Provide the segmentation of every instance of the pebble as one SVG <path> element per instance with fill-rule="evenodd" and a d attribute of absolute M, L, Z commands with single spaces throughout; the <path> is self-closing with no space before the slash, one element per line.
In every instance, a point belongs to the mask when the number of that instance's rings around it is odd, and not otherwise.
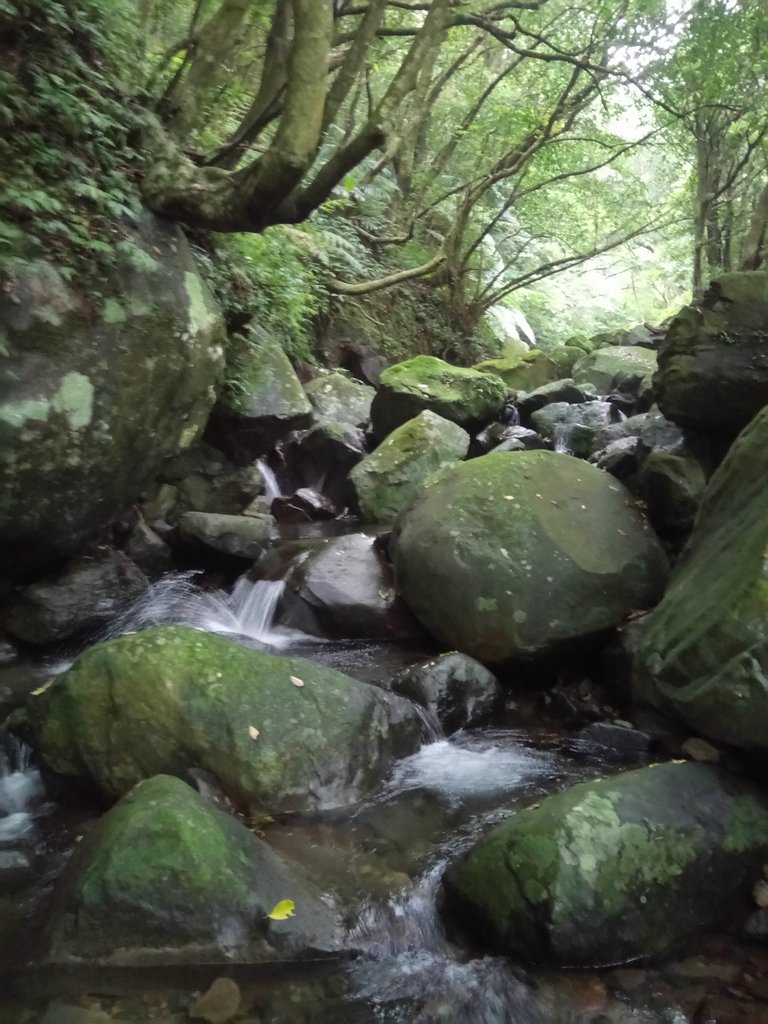
<path fill-rule="evenodd" d="M 697 762 L 716 763 L 720 762 L 720 754 L 719 750 L 706 740 L 699 737 L 691 737 L 683 743 L 681 749 L 684 755 Z"/>
<path fill-rule="evenodd" d="M 219 977 L 213 982 L 208 990 L 196 1000 L 190 1011 L 190 1019 L 195 1020 L 202 1020 L 210 1024 L 225 1024 L 233 1018 L 240 1009 L 241 1001 L 241 992 L 236 982 L 226 977 Z"/>

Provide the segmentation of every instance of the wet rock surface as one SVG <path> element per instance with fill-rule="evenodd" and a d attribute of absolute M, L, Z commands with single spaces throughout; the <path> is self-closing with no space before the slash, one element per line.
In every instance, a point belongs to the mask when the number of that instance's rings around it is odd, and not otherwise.
<path fill-rule="evenodd" d="M 449 653 L 422 664 L 413 666 L 397 676 L 392 683 L 393 690 L 423 706 L 438 721 L 446 735 L 466 728 L 476 728 L 491 723 L 502 711 L 504 700 L 503 691 L 495 676 L 479 662 L 463 654 Z"/>
<path fill-rule="evenodd" d="M 128 558 L 117 552 L 107 550 L 73 560 L 57 572 L 49 575 L 23 589 L 14 602 L 6 618 L 5 626 L 16 639 L 35 645 L 48 645 L 74 636 L 95 632 L 102 628 L 142 594 L 148 584 L 144 575 Z"/>

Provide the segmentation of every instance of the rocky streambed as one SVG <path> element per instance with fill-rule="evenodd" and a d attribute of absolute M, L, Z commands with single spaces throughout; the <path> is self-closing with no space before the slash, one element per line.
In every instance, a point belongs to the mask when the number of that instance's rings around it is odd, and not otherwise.
<path fill-rule="evenodd" d="M 737 303 L 764 293 L 724 280 L 698 312 L 689 311 L 672 326 L 658 361 L 650 347 L 608 345 L 591 352 L 530 353 L 465 369 L 423 356 L 383 371 L 376 389 L 333 372 L 302 386 L 277 345 L 255 338 L 253 379 L 235 399 L 218 401 L 202 442 L 164 462 L 140 504 L 95 545 L 48 569 L 31 569 L 4 592 L 0 801 L 0 1018 L 32 1024 L 104 1024 L 107 1020 L 373 1024 L 630 1024 L 753 1024 L 768 1019 L 768 797 L 764 791 L 766 621 L 765 410 L 721 436 L 707 435 L 678 348 L 699 344 L 722 366 L 762 338 Z M 727 344 L 714 329 L 727 320 Z"/>

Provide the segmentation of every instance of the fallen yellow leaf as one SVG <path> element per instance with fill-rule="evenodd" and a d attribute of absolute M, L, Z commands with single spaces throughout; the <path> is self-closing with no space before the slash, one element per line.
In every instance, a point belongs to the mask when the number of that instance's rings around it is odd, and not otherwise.
<path fill-rule="evenodd" d="M 298 687 L 302 687 L 306 684 L 299 678 L 291 675 L 290 680 L 294 685 Z"/>
<path fill-rule="evenodd" d="M 255 740 L 259 737 L 260 733 L 258 729 L 253 726 L 249 726 L 249 734 L 252 739 Z"/>
<path fill-rule="evenodd" d="M 295 902 L 289 899 L 279 901 L 271 912 L 266 915 L 270 920 L 280 921 L 285 920 L 295 915 Z"/>
<path fill-rule="evenodd" d="M 54 684 L 55 678 L 52 678 L 47 681 L 40 687 L 36 689 L 31 692 L 31 696 L 38 696 L 42 694 L 49 688 Z"/>

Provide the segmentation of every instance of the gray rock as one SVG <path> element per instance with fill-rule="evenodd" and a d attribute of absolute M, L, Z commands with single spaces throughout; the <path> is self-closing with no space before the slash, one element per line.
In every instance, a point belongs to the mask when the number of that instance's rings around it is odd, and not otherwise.
<path fill-rule="evenodd" d="M 596 397 L 589 386 L 577 385 L 573 379 L 567 378 L 562 380 L 554 381 L 521 396 L 518 396 L 516 404 L 521 417 L 524 422 L 535 412 L 545 406 L 554 403 L 580 404 Z"/>
<path fill-rule="evenodd" d="M 655 381 L 659 407 L 671 421 L 706 434 L 737 434 L 768 401 L 768 276 L 765 272 L 728 273 L 712 282 L 701 303 L 685 307 L 673 321 L 659 349 L 658 370 Z"/>
<path fill-rule="evenodd" d="M 286 624 L 315 636 L 341 638 L 378 638 L 388 635 L 390 614 L 396 597 L 392 569 L 376 552 L 374 538 L 362 533 L 329 539 L 297 565 L 287 578 L 281 620 Z"/>
<path fill-rule="evenodd" d="M 326 421 L 319 424 L 307 431 L 300 440 L 291 460 L 304 486 L 321 490 L 339 508 L 347 507 L 353 499 L 353 493 L 347 478 L 350 472 L 366 455 L 364 433 L 358 428 L 347 423 Z"/>
<path fill-rule="evenodd" d="M 275 521 L 272 516 L 241 516 L 194 512 L 190 512 L 183 515 L 179 521 L 178 528 L 180 538 L 182 542 L 208 548 L 218 552 L 251 561 L 255 561 L 263 554 L 274 529 Z"/>
<path fill-rule="evenodd" d="M 175 488 L 168 507 L 159 511 L 166 518 L 171 511 L 174 519 L 188 511 L 238 515 L 259 495 L 264 492 L 264 480 L 256 465 L 237 466 L 222 452 L 208 444 L 199 444 L 164 464 L 159 477 L 162 482 Z"/>
<path fill-rule="evenodd" d="M 547 449 L 551 448 L 551 443 L 543 438 L 536 432 L 519 426 L 505 428 L 504 433 L 498 442 L 491 450 L 495 452 L 514 451 L 529 451 Z"/>
<path fill-rule="evenodd" d="M 38 261 L 19 272 L 0 296 L 0 319 L 6 351 L 0 376 L 0 569 L 37 566 L 82 550 L 84 542 L 124 512 L 151 483 L 164 459 L 194 442 L 206 422 L 222 365 L 225 336 L 221 315 L 196 268 L 185 238 L 180 228 L 146 214 L 132 240 L 149 266 L 138 270 L 134 259 L 116 255 L 115 268 L 97 283 L 101 297 L 84 298 L 80 281 L 65 282 L 52 263 Z"/>
<path fill-rule="evenodd" d="M 375 389 L 351 378 L 345 372 L 337 371 L 319 376 L 305 385 L 304 390 L 313 408 L 315 418 L 321 422 L 325 421 L 342 422 L 354 427 L 362 427 L 369 421 L 371 404 L 375 395 Z"/>
<path fill-rule="evenodd" d="M 28 885 L 35 880 L 34 866 L 28 854 L 20 850 L 0 850 L 0 892 L 15 892 L 20 888 Z M 0 818 L 0 826 L 2 823 L 2 818 Z"/>
<path fill-rule="evenodd" d="M 611 442 L 605 447 L 593 453 L 590 459 L 599 469 L 608 472 L 619 480 L 628 485 L 638 470 L 638 449 L 640 442 L 639 437 L 624 437 Z"/>
<path fill-rule="evenodd" d="M 584 403 L 574 404 L 559 402 L 547 405 L 532 414 L 531 419 L 534 427 L 542 436 L 552 441 L 556 449 L 581 458 L 587 458 L 596 447 L 596 442 L 601 433 L 614 419 L 614 412 L 609 402 L 593 401 Z"/>
<path fill-rule="evenodd" d="M 104 627 L 141 595 L 147 589 L 147 580 L 137 567 L 119 551 L 105 551 L 73 560 L 58 571 L 25 588 L 11 608 L 6 620 L 6 628 L 14 638 L 36 645 L 47 645 L 76 636 L 94 632 Z"/>
<path fill-rule="evenodd" d="M 465 728 L 474 728 L 489 724 L 503 709 L 503 691 L 495 676 L 478 661 L 460 653 L 453 652 L 407 669 L 392 681 L 393 690 L 421 705 L 439 722 L 446 735 Z"/>
<path fill-rule="evenodd" d="M 647 508 L 647 514 L 653 526 L 660 534 L 683 535 L 689 532 L 692 526 L 706 487 L 706 478 L 702 465 L 690 451 L 682 445 L 675 449 L 652 451 L 643 461 L 639 476 L 639 489 Z"/>
<path fill-rule="evenodd" d="M 161 575 L 169 569 L 171 560 L 171 549 L 146 522 L 140 520 L 131 532 L 125 547 L 125 553 L 141 571 L 150 577 L 156 577 Z"/>
<path fill-rule="evenodd" d="M 586 747 L 587 751 L 592 752 L 621 761 L 639 761 L 647 757 L 652 742 L 649 734 L 630 725 L 607 721 L 591 723 L 580 730 L 575 737 L 577 749 Z"/>

